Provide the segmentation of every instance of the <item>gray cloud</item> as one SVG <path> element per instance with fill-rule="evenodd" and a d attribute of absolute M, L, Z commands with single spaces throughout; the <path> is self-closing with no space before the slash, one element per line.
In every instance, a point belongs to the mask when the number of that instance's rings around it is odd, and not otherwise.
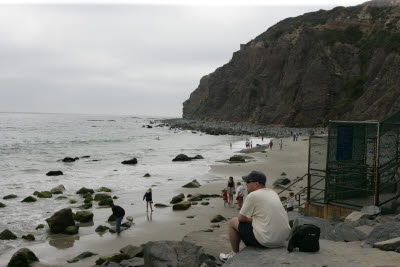
<path fill-rule="evenodd" d="M 186 6 L 102 5 L 2 5 L 0 11 L 0 111 L 62 112 L 144 115 L 161 115 L 180 116 L 183 102 L 198 85 L 200 78 L 229 61 L 233 52 L 238 50 L 241 43 L 246 43 L 280 20 L 290 16 L 295 16 L 322 8 L 329 9 L 325 6 L 256 7 Z"/>

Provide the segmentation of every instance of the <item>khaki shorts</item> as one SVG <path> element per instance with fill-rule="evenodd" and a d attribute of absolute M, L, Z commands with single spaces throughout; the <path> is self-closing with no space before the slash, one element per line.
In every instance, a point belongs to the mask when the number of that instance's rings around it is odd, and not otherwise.
<path fill-rule="evenodd" d="M 232 187 L 228 187 L 228 189 L 227 193 L 230 194 L 234 194 L 234 188 Z"/>

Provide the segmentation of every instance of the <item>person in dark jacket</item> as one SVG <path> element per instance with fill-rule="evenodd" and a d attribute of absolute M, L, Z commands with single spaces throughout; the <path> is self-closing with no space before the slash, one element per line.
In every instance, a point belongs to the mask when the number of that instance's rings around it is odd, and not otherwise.
<path fill-rule="evenodd" d="M 110 206 L 111 206 L 113 214 L 116 218 L 116 231 L 119 235 L 120 231 L 121 233 L 120 229 L 121 223 L 123 218 L 125 214 L 125 210 L 121 207 L 112 203 Z"/>
<path fill-rule="evenodd" d="M 150 187 L 143 197 L 143 200 L 147 199 L 146 200 L 146 210 L 148 213 L 148 207 L 150 204 L 151 212 L 153 212 L 152 205 L 153 201 L 152 200 L 152 190 Z"/>

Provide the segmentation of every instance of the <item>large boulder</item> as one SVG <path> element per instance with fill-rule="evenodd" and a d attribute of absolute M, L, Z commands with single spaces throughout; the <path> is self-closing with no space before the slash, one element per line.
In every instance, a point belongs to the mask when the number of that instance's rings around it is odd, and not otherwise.
<path fill-rule="evenodd" d="M 183 240 L 184 241 L 151 241 L 145 244 L 143 249 L 144 259 L 146 267 L 176 266 L 200 266 L 201 264 L 209 259 L 208 255 L 204 252 L 203 248 L 191 242 Z"/>
<path fill-rule="evenodd" d="M 63 172 L 61 171 L 49 171 L 49 172 L 45 174 L 48 176 L 58 176 L 63 175 Z"/>
<path fill-rule="evenodd" d="M 346 217 L 344 222 L 347 223 L 352 223 L 362 220 L 360 219 L 365 219 L 369 218 L 369 215 L 358 211 L 354 211 Z"/>
<path fill-rule="evenodd" d="M 320 234 L 320 238 L 335 241 L 347 242 L 364 240 L 366 236 L 364 233 L 347 224 L 335 222 L 317 217 L 299 216 L 294 220 L 293 224 L 293 228 L 298 225 L 309 224 L 313 224 L 319 227 L 321 232 Z"/>
<path fill-rule="evenodd" d="M 8 229 L 3 230 L 0 234 L 0 240 L 13 240 L 17 239 L 17 236 L 12 232 Z"/>
<path fill-rule="evenodd" d="M 182 187 L 187 188 L 197 188 L 201 186 L 199 182 L 195 179 L 194 180 L 182 186 Z"/>
<path fill-rule="evenodd" d="M 381 212 L 380 208 L 376 206 L 371 205 L 373 206 L 364 206 L 361 210 L 361 212 L 370 216 L 370 217 L 374 217 L 380 214 Z"/>
<path fill-rule="evenodd" d="M 400 248 L 400 237 L 396 237 L 398 238 L 395 238 L 379 242 L 378 242 L 374 244 L 373 245 L 374 248 L 378 248 L 385 251 L 394 251 L 398 248 Z"/>
<path fill-rule="evenodd" d="M 60 210 L 53 214 L 50 218 L 46 219 L 46 223 L 47 222 L 49 227 L 53 233 L 61 233 L 69 226 L 74 226 L 75 222 L 73 218 L 73 214 L 71 209 L 70 208 L 66 208 L 61 210 Z"/>
<path fill-rule="evenodd" d="M 120 252 L 127 255 L 131 258 L 138 257 L 143 257 L 143 246 L 137 246 L 129 245 L 120 249 Z"/>
<path fill-rule="evenodd" d="M 17 198 L 17 195 L 11 194 L 7 195 L 2 198 L 5 200 L 15 198 Z"/>
<path fill-rule="evenodd" d="M 288 184 L 292 181 L 290 179 L 284 176 L 279 177 L 278 180 L 277 178 L 273 184 L 273 186 L 283 186 Z"/>
<path fill-rule="evenodd" d="M 9 262 L 7 266 L 8 267 L 29 267 L 34 262 L 39 262 L 39 260 L 34 253 L 30 250 L 26 248 L 22 248 L 18 250 L 18 251 L 14 253 Z"/>
<path fill-rule="evenodd" d="M 192 203 L 187 201 L 184 201 L 177 203 L 173 205 L 173 210 L 185 210 L 189 208 L 190 208 L 191 204 Z"/>
<path fill-rule="evenodd" d="M 61 194 L 65 191 L 65 187 L 63 185 L 59 185 L 55 187 L 50 190 L 51 193 L 54 194 Z"/>
<path fill-rule="evenodd" d="M 180 194 L 173 197 L 170 203 L 173 204 L 179 203 L 179 202 L 183 201 L 185 197 L 183 193 L 180 193 Z"/>
<path fill-rule="evenodd" d="M 172 161 L 191 161 L 191 158 L 184 154 L 180 154 L 176 156 Z"/>
<path fill-rule="evenodd" d="M 38 200 L 36 198 L 32 196 L 29 196 L 25 198 L 20 202 L 29 202 L 27 203 L 31 202 L 35 202 Z"/>
<path fill-rule="evenodd" d="M 94 190 L 92 189 L 87 188 L 83 187 L 77 191 L 76 194 L 84 195 L 88 193 L 91 194 L 95 193 L 94 192 Z"/>
<path fill-rule="evenodd" d="M 376 226 L 372 231 L 367 237 L 365 243 L 366 245 L 370 245 L 371 246 L 376 243 L 387 240 L 395 238 L 400 237 L 400 222 L 396 222 L 395 221 L 391 222 L 388 222 L 388 223 Z"/>
<path fill-rule="evenodd" d="M 89 222 L 93 221 L 93 216 L 94 216 L 92 212 L 86 211 L 77 211 L 73 216 L 74 220 L 81 222 Z"/>
<path fill-rule="evenodd" d="M 37 196 L 39 198 L 50 198 L 52 197 L 52 193 L 49 191 L 42 191 L 38 193 Z"/>
<path fill-rule="evenodd" d="M 134 159 L 122 161 L 121 163 L 127 165 L 133 165 L 138 163 L 136 162 L 138 162 L 136 158 L 132 158 Z"/>
<path fill-rule="evenodd" d="M 96 194 L 95 195 L 94 200 L 96 201 L 100 201 L 106 199 L 111 199 L 111 195 L 104 193 L 98 193 Z"/>

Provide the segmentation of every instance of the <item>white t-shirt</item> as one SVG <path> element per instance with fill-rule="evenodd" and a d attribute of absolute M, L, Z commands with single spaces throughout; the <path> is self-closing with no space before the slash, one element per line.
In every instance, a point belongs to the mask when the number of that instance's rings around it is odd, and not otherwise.
<path fill-rule="evenodd" d="M 287 208 L 289 208 L 294 206 L 294 202 L 295 200 L 294 196 L 290 198 L 287 203 Z"/>
<path fill-rule="evenodd" d="M 252 219 L 253 232 L 255 237 L 260 244 L 266 247 L 277 247 L 282 246 L 289 235 L 291 229 L 289 225 L 287 213 L 283 207 L 277 194 L 272 190 L 264 187 L 263 189 L 259 189 L 248 194 L 240 211 L 242 215 Z"/>
<path fill-rule="evenodd" d="M 236 194 L 235 197 L 237 198 L 239 195 L 239 193 L 242 193 L 241 195 L 243 195 L 243 193 L 242 192 L 244 191 L 244 187 L 241 185 L 239 186 L 238 186 L 236 190 Z"/>

